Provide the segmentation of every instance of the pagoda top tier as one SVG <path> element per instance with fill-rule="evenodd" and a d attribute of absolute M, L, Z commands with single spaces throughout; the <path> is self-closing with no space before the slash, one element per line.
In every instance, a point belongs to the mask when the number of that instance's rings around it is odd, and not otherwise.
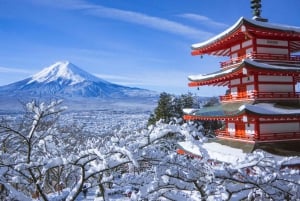
<path fill-rule="evenodd" d="M 245 42 L 251 39 L 260 38 L 275 40 L 281 40 L 290 41 L 290 53 L 299 52 L 300 50 L 300 27 L 297 27 L 285 25 L 274 24 L 267 22 L 258 21 L 254 19 L 248 19 L 241 17 L 235 24 L 223 32 L 208 40 L 203 42 L 192 45 L 192 55 L 200 55 L 207 54 L 221 56 L 230 56 L 230 52 L 228 48 L 236 44 Z"/>

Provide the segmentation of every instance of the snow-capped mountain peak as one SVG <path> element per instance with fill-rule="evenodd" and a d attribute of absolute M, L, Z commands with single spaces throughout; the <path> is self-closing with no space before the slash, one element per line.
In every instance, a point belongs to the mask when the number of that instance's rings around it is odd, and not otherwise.
<path fill-rule="evenodd" d="M 82 70 L 70 62 L 68 61 L 59 61 L 54 64 L 46 68 L 34 75 L 32 77 L 28 84 L 35 82 L 40 82 L 49 83 L 53 81 L 56 81 L 60 79 L 65 80 L 69 82 L 69 85 L 72 85 L 80 83 L 86 81 L 104 81 Z"/>
<path fill-rule="evenodd" d="M 32 97 L 39 96 L 52 97 L 54 96 L 66 98 L 73 97 L 95 97 L 103 99 L 143 99 L 148 98 L 152 99 L 157 97 L 157 93 L 144 89 L 129 87 L 124 86 L 112 83 L 97 77 L 85 71 L 68 61 L 59 61 L 29 78 L 1 87 L 0 88 L 0 97 L 7 94 L 10 96 L 20 96 L 21 93 L 24 97 L 28 96 Z"/>

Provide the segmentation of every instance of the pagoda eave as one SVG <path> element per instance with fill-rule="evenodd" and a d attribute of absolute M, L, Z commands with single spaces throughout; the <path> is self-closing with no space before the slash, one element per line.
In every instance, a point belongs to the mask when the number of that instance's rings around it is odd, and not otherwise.
<path fill-rule="evenodd" d="M 246 59 L 242 61 L 231 66 L 230 68 L 221 70 L 211 74 L 195 76 L 189 76 L 190 81 L 188 84 L 189 87 L 210 86 L 227 86 L 232 79 L 240 78 L 244 76 L 255 75 L 253 74 L 262 75 L 286 76 L 291 76 L 295 77 L 295 83 L 300 81 L 300 67 L 294 66 L 282 68 L 282 67 L 276 65 L 272 65 L 262 64 L 252 60 Z"/>
<path fill-rule="evenodd" d="M 214 43 L 209 46 L 206 47 L 193 49 L 191 53 L 193 56 L 202 55 L 206 54 L 220 56 L 229 56 L 230 52 L 229 44 L 231 44 L 237 41 L 244 41 L 245 39 L 248 35 L 240 29 L 238 29 L 234 34 L 218 40 Z"/>
<path fill-rule="evenodd" d="M 235 121 L 242 121 L 243 119 L 243 115 L 248 114 L 246 115 L 252 119 L 252 120 L 248 119 L 248 121 L 250 121 L 254 120 L 255 118 L 259 118 L 262 122 L 267 121 L 280 121 L 299 122 L 300 120 L 300 114 L 278 114 L 274 115 L 257 113 L 250 111 L 244 111 L 238 113 L 234 115 L 215 116 L 203 115 L 195 115 L 187 114 L 183 116 L 183 120 L 194 121 L 198 120 L 203 121 L 215 121 L 213 120 L 224 121 L 228 120 Z"/>
<path fill-rule="evenodd" d="M 267 38 L 273 40 L 286 40 L 290 41 L 291 45 L 291 52 L 296 52 L 300 50 L 300 29 L 296 27 L 281 27 L 281 26 L 264 22 L 260 22 L 243 18 L 240 18 L 234 25 L 222 33 L 216 36 L 205 42 L 192 45 L 192 49 L 191 53 L 193 56 L 206 54 L 210 55 L 225 56 L 229 56 L 229 51 L 227 51 L 230 46 L 238 41 L 241 42 L 248 40 L 252 38 Z"/>
<path fill-rule="evenodd" d="M 202 81 L 189 82 L 188 85 L 190 87 L 208 86 L 223 87 L 228 85 L 229 83 L 229 79 L 228 79 L 221 81 L 222 80 L 204 81 L 200 82 Z"/>
<path fill-rule="evenodd" d="M 222 73 L 222 74 L 206 78 L 195 80 L 190 80 L 190 82 L 188 84 L 189 87 L 209 86 L 227 86 L 232 79 L 239 78 L 243 76 L 242 68 L 238 69 L 238 68 L 236 69 L 232 69 L 231 74 L 229 73 Z M 233 72 L 234 71 L 236 72 Z"/>

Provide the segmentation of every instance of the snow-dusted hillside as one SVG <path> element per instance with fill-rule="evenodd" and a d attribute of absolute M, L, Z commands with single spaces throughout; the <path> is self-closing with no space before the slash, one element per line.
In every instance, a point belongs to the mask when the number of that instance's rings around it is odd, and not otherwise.
<path fill-rule="evenodd" d="M 109 82 L 99 78 L 81 69 L 68 61 L 57 62 L 29 78 L 1 87 L 0 88 L 0 93 L 3 97 L 12 96 L 32 97 L 33 96 L 43 97 L 47 96 L 64 98 L 77 97 L 95 97 L 105 99 L 141 99 L 157 97 L 157 93 L 149 90 L 137 88 L 128 87 L 115 84 Z"/>

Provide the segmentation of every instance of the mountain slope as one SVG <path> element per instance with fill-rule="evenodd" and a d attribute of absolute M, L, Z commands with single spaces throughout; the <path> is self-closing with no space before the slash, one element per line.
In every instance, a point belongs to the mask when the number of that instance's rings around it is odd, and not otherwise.
<path fill-rule="evenodd" d="M 115 84 L 109 82 L 99 78 L 81 69 L 68 61 L 63 62 L 58 62 L 46 68 L 29 78 L 4 86 L 0 87 L 0 95 L 7 96 L 44 97 L 46 96 L 51 97 L 69 98 L 74 97 L 94 97 L 106 99 L 122 99 L 137 98 L 139 99 L 153 97 L 157 97 L 157 93 L 149 90 L 137 88 L 128 87 Z"/>

